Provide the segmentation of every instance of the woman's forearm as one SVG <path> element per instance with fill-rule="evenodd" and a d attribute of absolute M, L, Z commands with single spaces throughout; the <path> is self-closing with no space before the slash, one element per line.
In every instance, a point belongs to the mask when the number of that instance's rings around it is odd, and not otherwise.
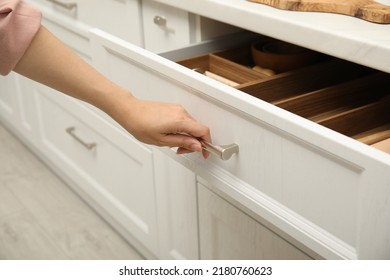
<path fill-rule="evenodd" d="M 66 94 L 94 105 L 108 114 L 139 140 L 146 143 L 161 146 L 179 146 L 179 153 L 194 151 L 202 151 L 201 144 L 196 138 L 200 138 L 210 142 L 210 133 L 207 127 L 196 122 L 180 105 L 140 100 L 132 96 L 130 92 L 110 81 L 85 62 L 46 29 L 41 27 L 24 55 L 13 71 Z M 192 138 L 182 134 L 192 135 Z M 203 152 L 205 158 L 207 153 Z"/>
<path fill-rule="evenodd" d="M 14 71 L 33 80 L 46 85 L 59 91 L 76 98 L 85 101 L 103 109 L 110 106 L 109 102 L 113 97 L 107 98 L 110 93 L 121 94 L 131 94 L 123 90 L 109 80 L 103 77 L 100 73 L 96 71 L 59 40 L 43 27 L 41 27 L 24 55 L 15 68 Z"/>

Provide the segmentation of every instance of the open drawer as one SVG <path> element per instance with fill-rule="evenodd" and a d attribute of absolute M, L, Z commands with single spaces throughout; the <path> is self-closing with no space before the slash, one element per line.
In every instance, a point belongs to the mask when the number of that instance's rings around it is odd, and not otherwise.
<path fill-rule="evenodd" d="M 214 156 L 205 161 L 197 154 L 178 156 L 170 149 L 164 148 L 164 152 L 207 180 L 221 192 L 232 198 L 238 206 L 242 206 L 284 233 L 325 258 L 338 259 L 390 258 L 390 155 L 294 113 L 270 103 L 285 101 L 298 96 L 292 95 L 271 101 L 257 96 L 262 92 L 302 92 L 302 86 L 297 86 L 297 78 L 308 75 L 303 81 L 307 92 L 315 92 L 328 89 L 330 93 L 334 83 L 314 82 L 315 78 L 330 74 L 337 83 L 350 83 L 357 77 L 352 77 L 346 81 L 337 79 L 343 74 L 347 75 L 357 67 L 356 73 L 362 73 L 360 66 L 332 60 L 320 66 L 315 65 L 289 73 L 282 73 L 270 79 L 255 80 L 238 89 L 221 83 L 174 62 L 185 58 L 214 52 L 232 46 L 219 42 L 210 42 L 165 54 L 168 59 L 144 50 L 99 30 L 91 30 L 92 59 L 98 68 L 111 79 L 132 91 L 137 97 L 183 104 L 193 117 L 211 127 L 213 143 L 220 144 L 238 143 L 240 152 L 225 162 Z M 371 77 L 368 71 L 363 78 Z M 339 65 L 348 65 L 345 69 Z"/>

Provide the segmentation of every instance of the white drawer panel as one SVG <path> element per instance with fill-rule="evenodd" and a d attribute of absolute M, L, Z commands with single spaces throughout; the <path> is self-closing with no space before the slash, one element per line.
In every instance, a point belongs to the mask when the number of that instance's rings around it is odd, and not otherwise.
<path fill-rule="evenodd" d="M 210 126 L 214 143 L 221 144 L 237 143 L 240 147 L 239 154 L 225 162 L 215 158 L 205 161 L 198 155 L 176 156 L 168 149 L 164 149 L 168 154 L 192 169 L 235 200 L 313 250 L 326 258 L 386 258 L 390 256 L 390 245 L 387 240 L 390 233 L 390 200 L 390 156 L 333 131 L 203 76 L 168 60 L 120 40 L 101 31 L 94 30 L 91 38 L 95 63 L 108 76 L 142 98 L 155 99 L 181 103 L 196 119 Z"/>
<path fill-rule="evenodd" d="M 97 27 L 108 32 L 137 45 L 142 45 L 142 31 L 141 18 L 140 1 L 138 0 L 77 0 L 80 2 L 78 8 L 78 13 L 80 21 L 85 22 L 93 27 Z"/>
<path fill-rule="evenodd" d="M 153 52 L 158 53 L 165 51 L 167 51 L 188 45 L 190 42 L 192 31 L 190 23 L 190 17 L 189 13 L 184 11 L 149 0 L 143 0 L 142 3 L 143 23 L 144 33 L 145 48 Z"/>
<path fill-rule="evenodd" d="M 201 259 L 220 259 L 225 260 L 229 259 L 234 260 L 240 259 L 244 260 L 253 259 L 264 259 L 268 260 L 275 259 L 291 260 L 296 259 L 310 259 L 310 257 L 266 227 L 232 205 L 211 191 L 200 183 L 198 183 L 198 200 L 200 245 Z"/>
<path fill-rule="evenodd" d="M 84 122 L 75 117 L 65 109 L 61 107 L 49 96 L 55 92 L 48 92 L 42 87 L 38 98 L 42 145 L 53 164 L 73 180 L 76 185 L 75 190 L 86 194 L 98 203 L 108 214 L 148 248 L 152 252 L 156 252 L 156 217 L 154 199 L 154 191 L 152 153 L 134 140 L 125 139 L 114 130 L 105 129 L 106 134 L 100 134 L 93 130 Z M 73 136 L 65 131 L 70 127 L 74 127 L 73 134 L 86 143 L 93 143 L 97 146 L 88 150 Z M 126 143 L 126 145 L 116 146 L 114 142 Z M 72 112 L 77 111 L 77 107 L 73 106 Z M 101 126 L 107 126 L 103 122 Z M 84 120 L 89 121 L 87 116 Z"/>
<path fill-rule="evenodd" d="M 60 0 L 50 1 L 52 0 L 28 0 L 28 1 L 38 5 L 42 10 L 44 17 L 63 17 L 80 23 L 99 28 L 126 40 L 135 44 L 140 45 L 142 44 L 142 34 L 140 2 L 139 0 Z"/>

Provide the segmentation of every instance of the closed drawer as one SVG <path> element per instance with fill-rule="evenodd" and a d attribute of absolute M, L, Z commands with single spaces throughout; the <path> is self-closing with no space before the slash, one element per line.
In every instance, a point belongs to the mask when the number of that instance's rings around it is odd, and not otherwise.
<path fill-rule="evenodd" d="M 44 17 L 61 17 L 93 27 L 99 28 L 137 45 L 142 45 L 142 33 L 140 0 L 98 0 L 100 1 L 91 0 L 27 0 L 30 2 L 37 5 L 42 10 Z"/>
<path fill-rule="evenodd" d="M 87 196 L 97 203 L 101 209 L 111 217 L 108 221 L 113 221 L 120 224 L 134 237 L 144 244 L 150 251 L 155 253 L 157 249 L 156 217 L 154 199 L 154 192 L 152 152 L 134 140 L 130 139 L 126 136 L 88 112 L 80 110 L 75 106 L 68 105 L 61 107 L 54 102 L 52 96 L 58 94 L 41 86 L 37 95 L 39 112 L 41 147 L 53 165 L 74 182 L 73 188 L 82 194 Z M 99 127 L 98 132 L 90 127 Z M 74 115 L 82 116 L 82 121 Z"/>
<path fill-rule="evenodd" d="M 142 3 L 143 25 L 144 33 L 145 48 L 153 52 L 158 53 L 189 45 L 194 38 L 194 30 L 195 18 L 185 11 L 161 4 L 154 1 L 147 0 L 143 0 Z"/>
<path fill-rule="evenodd" d="M 270 223 L 325 258 L 388 258 L 390 254 L 390 245 L 387 238 L 390 233 L 390 206 L 387 202 L 390 196 L 390 156 L 385 153 L 337 132 L 273 105 L 243 91 L 220 83 L 176 63 L 127 43 L 98 30 L 93 30 L 91 40 L 98 67 L 111 78 L 129 89 L 140 97 L 182 103 L 196 119 L 210 126 L 214 143 L 219 144 L 237 143 L 241 150 L 227 162 L 214 158 L 205 161 L 198 155 L 177 156 L 168 149 L 163 150 L 169 155 L 202 176 L 220 191 L 226 194 Z M 189 47 L 185 50 L 178 50 L 177 54 L 192 55 L 221 48 L 220 42 Z M 288 93 L 295 86 L 294 78 L 266 84 L 275 92 L 282 90 L 278 86 L 285 80 Z M 323 73 L 305 69 L 306 74 L 315 73 L 310 79 L 333 72 L 326 66 Z M 304 76 L 300 71 L 293 75 L 281 74 L 289 77 Z M 240 85 L 250 88 L 251 81 Z M 174 52 L 168 55 L 173 58 Z"/>

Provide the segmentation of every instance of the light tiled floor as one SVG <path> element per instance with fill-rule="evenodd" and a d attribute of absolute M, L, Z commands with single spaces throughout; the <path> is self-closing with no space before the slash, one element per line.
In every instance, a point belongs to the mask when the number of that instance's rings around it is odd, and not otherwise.
<path fill-rule="evenodd" d="M 91 209 L 17 139 L 0 124 L 0 259 L 143 259 L 140 255 L 126 242 L 99 216 Z"/>

